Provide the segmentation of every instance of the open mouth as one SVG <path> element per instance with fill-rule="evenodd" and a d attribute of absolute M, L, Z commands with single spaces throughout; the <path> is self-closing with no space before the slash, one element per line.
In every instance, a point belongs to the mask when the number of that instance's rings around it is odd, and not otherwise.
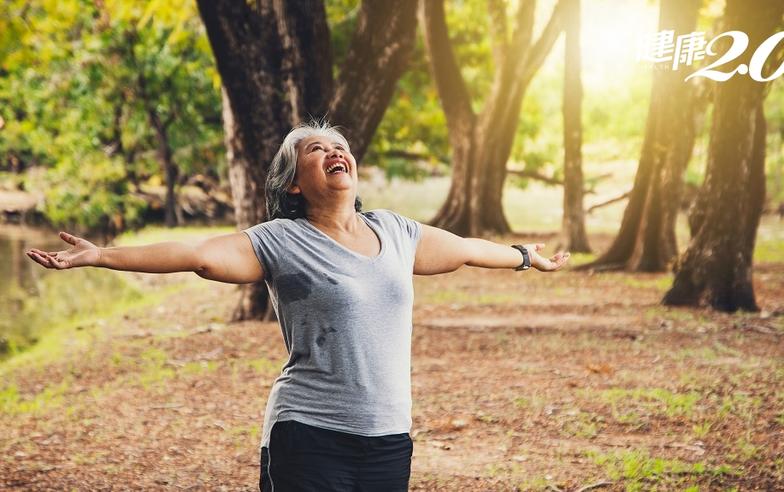
<path fill-rule="evenodd" d="M 347 171 L 348 173 L 347 166 L 343 163 L 341 162 L 337 162 L 330 165 L 326 168 L 326 173 L 329 174 L 336 174 L 342 172 L 346 173 Z"/>

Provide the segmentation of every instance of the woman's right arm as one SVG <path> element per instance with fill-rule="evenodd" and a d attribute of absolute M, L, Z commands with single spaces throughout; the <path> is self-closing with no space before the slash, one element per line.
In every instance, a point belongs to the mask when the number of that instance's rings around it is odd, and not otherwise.
<path fill-rule="evenodd" d="M 55 252 L 46 252 L 32 248 L 27 254 L 33 259 L 47 268 L 64 269 L 82 266 L 94 266 L 117 270 L 153 273 L 167 273 L 191 271 L 204 278 L 229 283 L 252 283 L 264 279 L 264 272 L 251 244 L 250 238 L 243 232 L 239 232 L 211 237 L 193 243 L 169 241 L 140 246 L 127 246 L 100 248 L 85 239 L 61 231 L 60 238 L 72 245 L 71 249 Z"/>

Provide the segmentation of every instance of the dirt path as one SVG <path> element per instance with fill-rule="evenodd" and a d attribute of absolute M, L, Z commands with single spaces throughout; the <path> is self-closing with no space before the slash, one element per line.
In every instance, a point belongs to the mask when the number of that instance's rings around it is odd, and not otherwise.
<path fill-rule="evenodd" d="M 413 439 L 412 490 L 576 490 L 591 484 L 598 490 L 683 490 L 696 484 L 702 490 L 784 490 L 784 285 L 784 265 L 756 267 L 755 285 L 764 313 L 730 316 L 699 310 L 666 308 L 656 305 L 668 283 L 666 275 L 507 272 L 465 268 L 450 275 L 415 278 L 417 299 L 413 343 Z M 91 340 L 85 347 L 76 344 L 58 359 L 15 369 L 0 384 L 0 488 L 15 490 L 257 490 L 260 428 L 268 392 L 286 357 L 280 329 L 273 323 L 224 323 L 235 301 L 234 287 L 193 278 L 185 279 L 182 290 L 157 307 L 135 309 L 124 315 L 80 327 L 80 334 Z"/>

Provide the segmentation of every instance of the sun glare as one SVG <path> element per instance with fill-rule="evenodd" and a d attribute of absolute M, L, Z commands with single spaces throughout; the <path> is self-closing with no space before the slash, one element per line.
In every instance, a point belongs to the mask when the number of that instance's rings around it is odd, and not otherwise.
<path fill-rule="evenodd" d="M 613 80 L 622 80 L 630 76 L 641 62 L 637 60 L 637 48 L 642 36 L 656 32 L 658 23 L 658 5 L 644 0 L 584 0 L 582 4 L 582 43 L 583 83 L 588 86 L 604 85 Z"/>

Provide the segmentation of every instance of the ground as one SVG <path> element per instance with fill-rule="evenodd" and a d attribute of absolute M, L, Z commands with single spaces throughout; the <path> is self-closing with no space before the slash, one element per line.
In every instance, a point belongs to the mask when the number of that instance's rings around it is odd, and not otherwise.
<path fill-rule="evenodd" d="M 783 490 L 784 482 L 784 263 L 756 264 L 753 283 L 762 312 L 728 315 L 704 309 L 672 308 L 658 305 L 673 276 L 669 273 L 649 274 L 485 270 L 465 267 L 448 275 L 415 278 L 416 298 L 412 344 L 413 440 L 411 490 L 487 491 L 538 490 Z M 278 323 L 225 323 L 236 301 L 236 286 L 206 281 L 191 274 L 161 275 L 134 274 L 149 292 L 167 292 L 161 300 L 74 325 L 56 355 L 33 351 L 0 371 L 0 488 L 12 490 L 73 490 L 155 489 L 168 490 L 257 490 L 260 429 L 269 388 L 287 358 Z M 609 237 L 591 239 L 599 251 Z"/>

